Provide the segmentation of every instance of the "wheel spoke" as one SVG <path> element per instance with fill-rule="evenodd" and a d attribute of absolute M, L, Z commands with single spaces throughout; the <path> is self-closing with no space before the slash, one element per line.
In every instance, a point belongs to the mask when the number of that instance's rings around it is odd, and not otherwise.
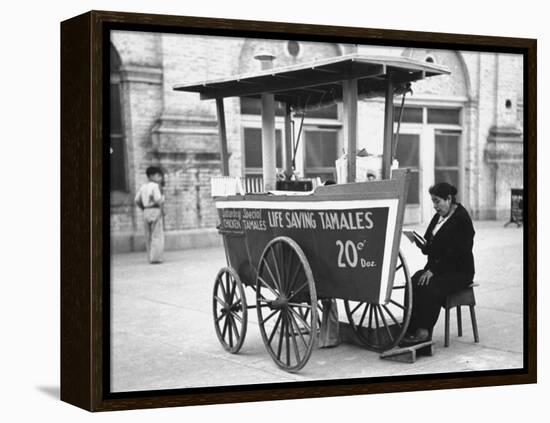
<path fill-rule="evenodd" d="M 224 286 L 223 279 L 220 277 L 218 285 L 220 288 L 222 292 L 222 296 L 225 298 L 227 298 L 227 293 Z"/>
<path fill-rule="evenodd" d="M 275 266 L 279 269 L 279 273 L 281 277 L 281 285 L 283 292 L 287 293 L 288 276 L 288 272 L 286 256 L 285 250 L 286 244 L 284 243 L 278 243 L 277 256 L 279 260 Z"/>
<path fill-rule="evenodd" d="M 224 316 L 226 317 L 223 327 L 222 335 L 222 339 L 226 340 L 225 339 L 225 337 L 227 330 L 228 326 L 228 322 L 227 315 Z"/>
<path fill-rule="evenodd" d="M 279 315 L 274 326 L 273 330 L 270 335 L 268 339 L 268 345 L 271 345 L 271 343 L 279 325 L 281 321 L 281 316 L 282 316 L 278 309 L 276 312 L 279 312 Z"/>
<path fill-rule="evenodd" d="M 238 319 L 242 324 L 243 320 L 236 312 L 232 311 L 230 311 L 232 317 L 233 315 L 233 317 Z"/>
<path fill-rule="evenodd" d="M 371 329 L 373 313 L 373 307 L 370 307 L 369 310 L 369 317 L 368 328 Z"/>
<path fill-rule="evenodd" d="M 355 307 L 354 308 L 351 312 L 350 314 L 353 316 L 353 315 L 364 303 L 359 302 L 357 306 Z"/>
<path fill-rule="evenodd" d="M 267 257 L 265 257 L 264 261 L 265 267 L 273 283 L 274 288 L 276 288 L 283 293 L 283 289 L 280 282 L 275 276 L 273 273 L 273 270 L 271 270 L 271 266 L 269 265 L 269 261 Z"/>
<path fill-rule="evenodd" d="M 359 328 L 362 327 L 364 321 L 366 317 L 367 311 L 368 310 L 370 305 L 369 303 L 365 303 L 365 308 L 361 317 L 360 321 L 358 325 Z M 369 325 L 370 327 L 370 322 Z"/>
<path fill-rule="evenodd" d="M 237 326 L 234 320 L 232 315 L 229 316 L 230 322 L 230 323 L 232 326 L 234 333 L 237 341 L 239 337 L 240 337 Z"/>
<path fill-rule="evenodd" d="M 296 283 L 300 270 L 302 270 L 302 263 L 298 260 L 296 267 L 293 274 L 292 273 L 292 277 L 289 278 L 289 292 L 291 292 Z"/>
<path fill-rule="evenodd" d="M 264 268 L 267 270 L 270 276 L 273 281 L 274 286 L 282 292 L 282 291 L 281 287 L 279 283 L 276 279 L 269 265 L 267 257 L 265 257 L 263 261 L 263 264 L 265 264 Z"/>
<path fill-rule="evenodd" d="M 402 305 L 393 300 L 390 299 L 390 303 L 391 303 L 403 310 L 405 310 L 405 307 Z"/>
<path fill-rule="evenodd" d="M 281 359 L 281 355 L 285 328 L 285 320 L 282 312 L 281 315 L 281 328 L 279 334 L 279 340 L 277 352 L 277 358 L 280 362 Z"/>
<path fill-rule="evenodd" d="M 294 315 L 304 326 L 307 331 L 311 334 L 312 330 L 311 331 L 311 326 L 298 314 L 294 308 L 290 307 L 289 308 Z"/>
<path fill-rule="evenodd" d="M 394 338 L 388 325 L 387 326 L 387 322 L 383 314 L 382 310 L 380 306 L 377 306 L 378 311 L 382 320 L 384 326 L 392 343 L 394 342 Z"/>
<path fill-rule="evenodd" d="M 384 310 L 387 312 L 395 324 L 400 328 L 401 328 L 401 325 L 392 313 L 388 308 L 386 305 L 383 305 Z"/>
<path fill-rule="evenodd" d="M 298 290 L 294 291 L 294 293 L 287 299 L 290 300 L 296 296 L 299 292 L 303 290 L 303 288 L 307 287 L 309 285 L 308 281 L 306 281 L 300 286 Z"/>
<path fill-rule="evenodd" d="M 290 336 L 292 339 L 292 345 L 294 349 L 297 364 L 301 362 L 300 357 L 298 346 L 296 339 L 296 335 L 294 330 L 293 327 L 292 321 L 290 315 L 288 313 L 286 317 L 286 318 L 289 323 L 290 329 L 289 327 Z M 288 364 L 290 365 L 290 359 Z"/>
<path fill-rule="evenodd" d="M 235 281 L 232 281 L 232 284 L 229 296 L 229 303 L 232 304 L 235 297 L 235 295 L 237 284 Z"/>
<path fill-rule="evenodd" d="M 232 349 L 233 345 L 233 327 L 231 323 L 232 323 L 230 316 L 228 316 L 228 320 L 229 324 L 228 327 L 228 331 L 229 345 Z"/>
<path fill-rule="evenodd" d="M 279 288 L 281 292 L 284 292 L 285 287 L 283 286 L 283 282 L 280 275 L 278 263 L 277 258 L 276 258 L 273 246 L 270 250 L 273 259 L 275 270 L 275 272 L 277 276 L 277 280 Z M 266 265 L 268 265 L 267 262 L 267 258 L 266 261 Z"/>
<path fill-rule="evenodd" d="M 395 290 L 405 289 L 406 287 L 406 285 L 400 285 L 396 286 L 394 285 L 392 289 Z"/>
<path fill-rule="evenodd" d="M 225 285 L 226 297 L 229 304 L 231 301 L 231 284 L 229 276 L 230 276 L 229 273 L 226 273 L 225 276 Z"/>
<path fill-rule="evenodd" d="M 267 315 L 269 316 L 262 320 L 261 319 L 261 324 L 265 324 L 269 319 L 271 319 L 272 316 L 276 314 L 279 310 L 274 310 L 271 314 Z"/>
<path fill-rule="evenodd" d="M 285 319 L 286 337 L 285 335 L 286 345 L 286 365 L 290 367 L 290 331 L 289 325 L 287 314 L 286 312 L 284 318 Z"/>
<path fill-rule="evenodd" d="M 403 266 L 403 263 L 401 263 L 395 270 L 395 272 L 399 271 Z"/>
<path fill-rule="evenodd" d="M 268 284 L 262 277 L 258 275 L 258 280 L 260 280 L 260 281 L 264 287 L 266 287 L 274 296 L 279 297 L 279 294 L 271 287 Z"/>
<path fill-rule="evenodd" d="M 305 339 L 300 328 L 298 323 L 294 317 L 292 313 L 289 313 L 289 317 L 291 321 L 291 324 L 293 324 L 296 332 L 300 337 L 302 341 L 307 348 L 308 344 Z"/>
<path fill-rule="evenodd" d="M 214 297 L 219 303 L 225 307 L 228 305 L 226 302 L 217 296 L 214 296 Z"/>
<path fill-rule="evenodd" d="M 285 276 L 285 280 L 288 284 L 287 288 L 289 293 L 291 290 L 292 286 L 291 271 L 293 270 L 294 260 L 294 253 L 292 249 L 288 248 L 286 248 L 287 253 L 285 257 L 284 264 Z M 298 267 L 300 267 L 299 264 Z"/>

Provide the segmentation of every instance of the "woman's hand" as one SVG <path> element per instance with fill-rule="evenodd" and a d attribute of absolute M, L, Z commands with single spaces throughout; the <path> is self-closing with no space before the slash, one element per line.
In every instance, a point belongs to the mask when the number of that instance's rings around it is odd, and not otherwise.
<path fill-rule="evenodd" d="M 432 270 L 426 270 L 420 277 L 418 283 L 419 286 L 428 285 L 433 275 L 434 274 L 430 271 Z"/>

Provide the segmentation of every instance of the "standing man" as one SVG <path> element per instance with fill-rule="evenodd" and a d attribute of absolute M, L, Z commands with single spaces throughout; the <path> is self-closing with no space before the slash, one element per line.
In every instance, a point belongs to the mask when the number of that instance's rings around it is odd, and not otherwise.
<path fill-rule="evenodd" d="M 164 202 L 164 196 L 162 193 L 160 185 L 163 179 L 163 174 L 160 168 L 151 166 L 146 169 L 148 182 L 142 185 L 138 191 L 135 198 L 135 203 L 143 212 L 146 248 L 148 256 L 149 262 L 153 264 L 162 263 L 162 258 L 164 247 L 164 234 L 163 229 L 162 206 Z"/>

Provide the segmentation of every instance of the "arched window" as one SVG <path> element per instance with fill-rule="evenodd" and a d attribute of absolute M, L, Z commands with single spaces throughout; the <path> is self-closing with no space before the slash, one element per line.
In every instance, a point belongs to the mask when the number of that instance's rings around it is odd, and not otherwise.
<path fill-rule="evenodd" d="M 121 60 L 115 48 L 111 44 L 110 49 L 110 120 L 109 124 L 110 132 L 110 191 L 128 191 L 126 171 L 125 143 L 123 133 L 120 80 L 120 74 Z"/>

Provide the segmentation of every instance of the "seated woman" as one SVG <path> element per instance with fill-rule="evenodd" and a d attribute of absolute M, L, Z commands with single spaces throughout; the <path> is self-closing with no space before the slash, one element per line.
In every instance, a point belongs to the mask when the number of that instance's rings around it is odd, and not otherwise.
<path fill-rule="evenodd" d="M 464 207 L 456 201 L 457 188 L 447 183 L 439 183 L 428 189 L 436 212 L 429 225 L 424 236 L 426 240 L 426 245 L 416 244 L 428 258 L 427 263 L 423 270 L 417 272 L 412 276 L 413 303 L 411 317 L 407 332 L 401 344 L 405 346 L 431 340 L 433 328 L 438 318 L 443 303 L 447 295 L 459 291 L 472 283 L 474 275 L 473 242 L 475 232 L 470 216 Z"/>

